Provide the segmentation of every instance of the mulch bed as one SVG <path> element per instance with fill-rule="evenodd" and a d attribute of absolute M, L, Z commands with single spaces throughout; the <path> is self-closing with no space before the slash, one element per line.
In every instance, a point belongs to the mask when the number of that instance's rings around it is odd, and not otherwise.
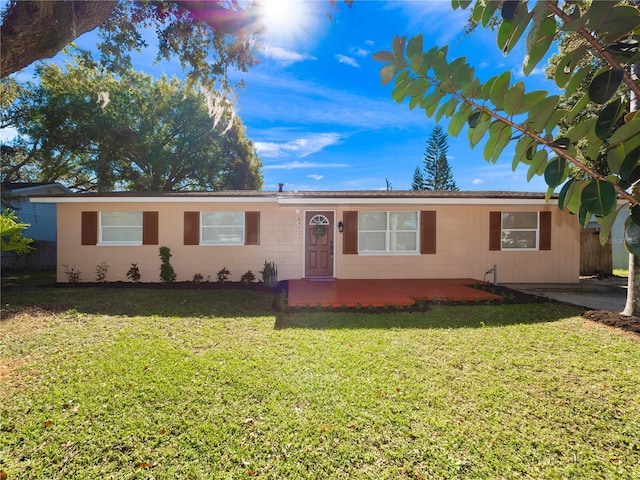
<path fill-rule="evenodd" d="M 589 320 L 612 327 L 635 333 L 640 335 L 640 318 L 633 316 L 627 316 L 612 312 L 596 310 L 591 310 L 584 313 L 583 317 Z"/>

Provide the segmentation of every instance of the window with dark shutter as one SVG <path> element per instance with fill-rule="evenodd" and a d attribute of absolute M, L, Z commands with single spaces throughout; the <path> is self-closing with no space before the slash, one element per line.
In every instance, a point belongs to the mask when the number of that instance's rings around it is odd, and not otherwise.
<path fill-rule="evenodd" d="M 540 221 L 539 244 L 539 250 L 551 250 L 551 211 L 541 211 L 540 214 Z"/>
<path fill-rule="evenodd" d="M 81 245 L 96 245 L 98 240 L 98 212 L 82 212 L 81 217 Z"/>
<path fill-rule="evenodd" d="M 260 212 L 245 212 L 245 245 L 260 245 Z"/>
<path fill-rule="evenodd" d="M 143 212 L 143 245 L 158 245 L 159 242 L 158 238 L 159 220 L 159 216 L 158 212 Z"/>
<path fill-rule="evenodd" d="M 436 211 L 420 211 L 420 248 L 421 254 L 436 254 Z"/>
<path fill-rule="evenodd" d="M 184 245 L 199 245 L 200 237 L 200 212 L 184 212 Z"/>
<path fill-rule="evenodd" d="M 358 254 L 358 211 L 344 211 L 343 216 L 344 229 L 343 236 L 343 254 Z"/>
<path fill-rule="evenodd" d="M 502 220 L 502 216 L 501 212 L 490 212 L 489 237 L 489 251 L 497 251 L 501 250 L 501 240 Z"/>

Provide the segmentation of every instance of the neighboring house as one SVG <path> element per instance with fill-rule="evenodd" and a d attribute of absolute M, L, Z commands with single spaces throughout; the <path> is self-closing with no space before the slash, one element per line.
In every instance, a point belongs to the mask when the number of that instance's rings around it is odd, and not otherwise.
<path fill-rule="evenodd" d="M 106 281 L 124 281 L 132 263 L 137 264 L 144 282 L 159 282 L 159 246 L 169 246 L 178 281 L 190 281 L 196 273 L 215 281 L 217 272 L 226 267 L 236 282 L 250 269 L 258 276 L 266 260 L 276 262 L 280 280 L 309 277 L 362 279 L 427 278 L 472 278 L 483 280 L 487 271 L 497 264 L 499 281 L 505 283 L 574 283 L 579 281 L 580 255 L 580 230 L 577 219 L 567 211 L 561 211 L 554 202 L 545 202 L 544 194 L 509 192 L 358 191 L 334 192 L 238 192 L 186 192 L 78 194 L 32 198 L 31 202 L 56 202 L 58 218 L 58 282 L 67 281 L 63 266 L 80 271 L 83 281 L 91 281 L 97 265 L 106 262 L 109 266 Z"/>
<path fill-rule="evenodd" d="M 34 267 L 55 265 L 56 219 L 56 203 L 30 203 L 29 198 L 33 195 L 48 195 L 69 194 L 70 190 L 58 183 L 8 183 L 1 183 L 2 193 L 2 210 L 8 208 L 16 213 L 21 223 L 30 224 L 24 231 L 24 236 L 35 240 L 37 251 L 30 254 L 18 256 L 12 255 L 3 255 L 2 266 L 25 266 Z"/>

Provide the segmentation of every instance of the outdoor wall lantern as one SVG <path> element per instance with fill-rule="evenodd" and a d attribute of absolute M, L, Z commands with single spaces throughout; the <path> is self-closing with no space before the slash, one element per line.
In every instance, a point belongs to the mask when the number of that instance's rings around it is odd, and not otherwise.
<path fill-rule="evenodd" d="M 341 234 L 344 232 L 344 223 L 341 221 L 339 221 L 338 225 L 338 229 Z"/>

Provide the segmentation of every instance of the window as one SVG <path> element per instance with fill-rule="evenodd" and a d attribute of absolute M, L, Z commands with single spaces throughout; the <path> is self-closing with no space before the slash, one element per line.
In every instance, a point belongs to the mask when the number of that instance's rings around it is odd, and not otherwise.
<path fill-rule="evenodd" d="M 142 245 L 143 241 L 143 212 L 139 211 L 132 211 L 130 212 L 100 212 L 99 219 L 99 235 L 100 233 L 99 243 L 103 245 Z"/>
<path fill-rule="evenodd" d="M 534 250 L 538 249 L 539 228 L 539 216 L 538 212 L 502 212 L 501 223 L 501 250 L 517 249 L 524 250 Z"/>
<path fill-rule="evenodd" d="M 418 253 L 418 212 L 358 212 L 358 253 Z"/>
<path fill-rule="evenodd" d="M 245 242 L 245 223 L 244 212 L 201 212 L 201 244 L 210 245 L 243 245 Z"/>

